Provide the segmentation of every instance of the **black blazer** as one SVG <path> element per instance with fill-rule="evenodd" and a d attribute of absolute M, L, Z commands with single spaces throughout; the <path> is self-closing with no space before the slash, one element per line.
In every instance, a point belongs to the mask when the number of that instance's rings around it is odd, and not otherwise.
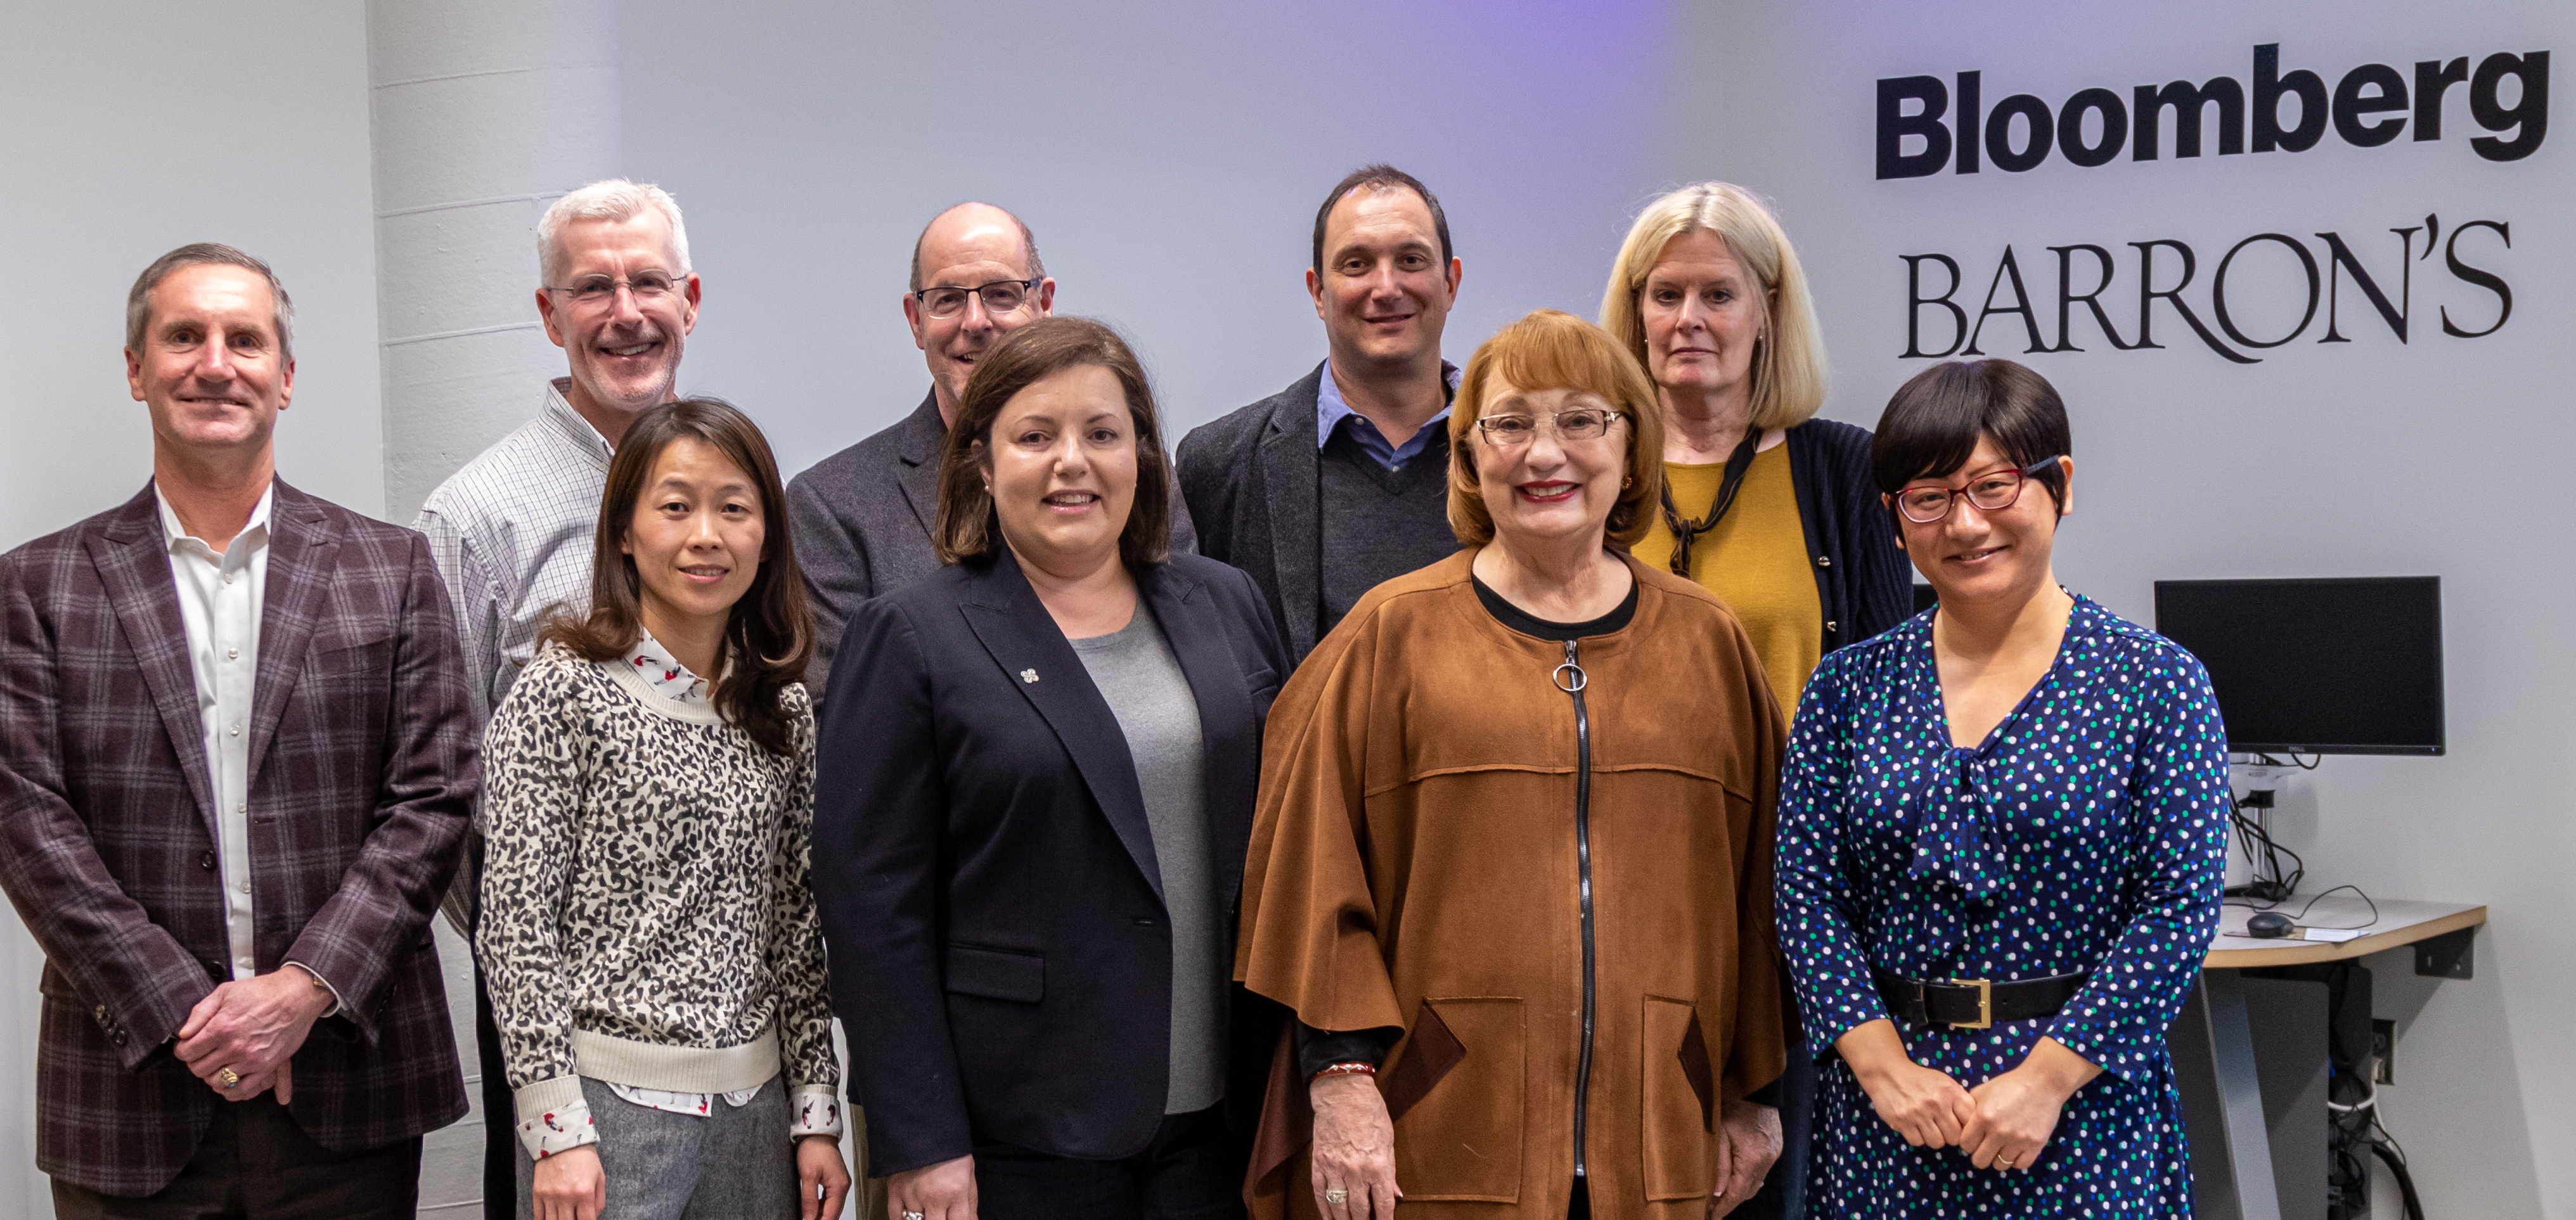
<path fill-rule="evenodd" d="M 952 567 L 856 606 L 835 660 L 819 740 L 813 870 L 839 1014 L 849 1035 L 855 1098 L 866 1108 L 871 1170 L 887 1175 L 966 1155 L 983 1139 L 1063 1156 L 1117 1159 L 1143 1150 L 1161 1122 L 1168 1088 L 1171 940 L 1142 792 L 1119 723 L 1008 552 Z M 1197 699 L 1204 739 L 1209 837 L 1224 912 L 1236 908 L 1253 815 L 1263 722 L 1287 665 L 1262 596 L 1243 572 L 1197 556 L 1180 555 L 1136 573 L 1142 599 L 1173 649 Z M 1275 1026 L 1236 987 L 1227 1103 L 1250 1127 Z"/>
<path fill-rule="evenodd" d="M 1260 587 L 1285 637 L 1289 656 L 1300 661 L 1319 644 L 1321 611 L 1316 423 L 1323 364 L 1281 391 L 1191 431 L 1176 448 L 1177 479 L 1198 532 L 1198 553 L 1245 570 Z"/>
<path fill-rule="evenodd" d="M 942 566 L 930 537 L 936 523 L 938 459 L 947 434 L 932 391 L 902 420 L 815 464 L 789 481 L 786 492 L 795 547 L 816 623 L 816 651 L 808 667 L 807 686 L 820 700 L 850 609 L 865 600 L 931 574 Z M 1196 536 L 1182 496 L 1171 497 L 1170 552 L 1197 553 Z"/>

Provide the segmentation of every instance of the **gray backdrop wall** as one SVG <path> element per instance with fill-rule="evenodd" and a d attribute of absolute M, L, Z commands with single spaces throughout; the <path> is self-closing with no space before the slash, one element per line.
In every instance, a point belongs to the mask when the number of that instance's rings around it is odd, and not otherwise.
<path fill-rule="evenodd" d="M 2397 1083 L 2379 1090 L 2387 1125 L 2409 1150 L 2429 1215 L 2576 1215 L 2576 1164 L 2560 1153 L 2576 1135 L 2576 1045 L 2560 1032 L 2576 990 L 2569 792 L 2576 645 L 2560 632 L 2576 593 L 2560 505 L 2570 444 L 2571 162 L 2563 130 L 2517 161 L 2481 158 L 2468 88 L 2449 92 L 2441 140 L 2419 140 L 2411 109 L 2401 138 L 2365 148 L 2328 125 L 2306 151 L 2219 152 L 2214 107 L 2200 157 L 2178 158 L 2168 111 L 2156 160 L 2136 161 L 2134 143 L 2100 166 L 2072 164 L 2061 146 L 2021 173 L 2002 169 L 1980 139 L 1980 168 L 1910 178 L 1876 177 L 1877 80 L 1978 71 L 1983 113 L 2025 94 L 2056 111 L 2089 87 L 2133 103 L 2135 86 L 2231 77 L 2254 99 L 2254 48 L 2276 43 L 2281 74 L 2306 69 L 2330 92 L 2357 66 L 2386 63 L 2411 87 L 2417 63 L 2576 46 L 2576 9 L 2563 4 L 2241 3 L 2213 0 L 2118 6 L 1993 1 L 1901 7 L 1850 0 L 1749 1 L 1702 12 L 1689 41 L 1704 57 L 1707 109 L 1728 119 L 1702 134 L 1698 165 L 1773 194 L 1813 273 L 1838 382 L 1831 410 L 1864 423 L 1930 358 L 1907 358 L 1907 256 L 1943 252 L 1963 268 L 1957 299 L 1974 323 L 2010 246 L 2048 348 L 2060 347 L 2058 248 L 2094 243 L 2115 255 L 2115 278 L 2100 298 L 2122 342 L 2138 342 L 2140 242 L 2179 241 L 2196 251 L 2197 273 L 2179 298 L 2241 365 L 2201 340 L 2166 300 L 2154 302 L 2153 349 L 2116 350 L 2082 304 L 2071 306 L 2074 351 L 2037 352 L 2019 315 L 1987 316 L 1981 350 L 2029 363 L 2062 390 L 2073 419 L 2079 509 L 2060 535 L 2058 575 L 2132 620 L 2152 623 L 2155 579 L 2433 574 L 2443 578 L 2449 754 L 2439 759 L 2333 757 L 2291 786 L 2275 826 L 2306 859 L 2310 888 L 2355 882 L 2378 896 L 2489 904 L 2473 982 L 2419 980 L 2404 951 L 2372 957 L 2378 1014 L 2400 1025 Z M 2211 295 L 2220 264 L 2237 243 L 2268 232 L 2302 243 L 2337 297 L 2281 347 L 2254 348 L 2223 329 Z M 2255 343 L 2294 333 L 2308 298 L 2302 265 L 2282 242 L 2260 240 L 2238 255 L 2225 284 L 2232 325 Z M 2403 343 L 2333 260 L 2321 232 L 2337 232 L 2410 325 Z M 2447 256 L 2500 275 L 2513 295 L 2511 320 L 2483 339 L 2448 335 L 2495 325 L 2499 298 L 2450 271 Z M 1955 343 L 1946 311 L 1923 308 L 1920 351 Z M 2155 288 L 2180 281 L 2179 254 L 2161 246 Z M 2074 251 L 2072 292 L 2092 287 L 2097 264 Z M 1925 263 L 1922 296 L 1938 295 L 1947 273 Z M 2102 143 L 2100 113 L 2087 116 L 2079 148 Z M 2426 256 L 2427 213 L 2439 219 L 2441 249 Z M 2017 296 L 2007 276 L 1992 304 L 2007 309 Z M 2324 343 L 2330 305 L 2343 343 Z M 2018 121 L 2006 150 L 2028 148 Z"/>
<path fill-rule="evenodd" d="M 0 547 L 10 547 L 126 500 L 149 479 L 150 440 L 143 407 L 129 398 L 121 361 L 124 298 L 133 278 L 158 254 L 188 241 L 224 240 L 264 254 L 287 283 L 298 307 L 296 396 L 279 429 L 280 468 L 295 485 L 368 513 L 383 511 L 363 10 L 322 0 L 285 0 L 250 7 L 156 2 L 118 5 L 10 4 L 0 54 L 0 256 L 10 284 L 0 354 L 8 383 L 0 414 L 9 471 L 0 481 Z M 50 1216 L 46 1179 L 31 1167 L 39 954 L 13 913 L 0 920 L 0 975 L 10 994 L 0 1006 L 0 1214 Z"/>
<path fill-rule="evenodd" d="M 2385 280 L 2394 225 L 2491 217 L 2514 223 L 2510 254 L 2464 239 L 2466 257 L 2503 268 L 2517 295 L 2511 326 L 2475 343 L 2440 337 L 2434 309 L 2491 322 L 2438 256 L 2415 266 L 2415 338 L 2401 346 L 2343 283 L 2344 346 L 2297 342 L 2230 365 L 2161 312 L 2155 350 L 2068 353 L 2024 354 L 2017 317 L 1989 321 L 1984 347 L 2040 367 L 2074 404 L 2083 493 L 2060 567 L 2068 583 L 2143 621 L 2156 577 L 2438 572 L 2448 592 L 2452 756 L 2438 760 L 2335 760 L 2290 794 L 2282 825 L 2318 876 L 2398 896 L 2490 902 L 2476 981 L 2431 987 L 2381 958 L 2379 1009 L 2402 1024 L 2400 1082 L 2381 1094 L 2437 1213 L 2576 1215 L 2576 1169 L 2542 1151 L 2576 1140 L 2576 1107 L 2551 1088 L 2576 1066 L 2557 1028 L 2576 906 L 2565 885 L 2568 711 L 2553 697 L 2576 657 L 2549 629 L 2571 591 L 2555 517 L 2567 350 L 2566 159 L 2554 144 L 2509 167 L 2468 155 L 2475 127 L 2455 93 L 2446 141 L 2266 154 L 1883 181 L 1872 176 L 1875 80 L 1983 69 L 1987 100 L 2235 74 L 2261 41 L 2332 83 L 2350 65 L 2553 48 L 2576 20 L 2540 0 L 2447 6 L 2436 29 L 2414 5 L 1892 6 L 1845 2 L 1216 6 L 1137 0 L 1083 11 L 1019 0 L 959 12 L 896 4 L 581 2 L 555 8 L 614 26 L 616 102 L 586 111 L 621 172 L 672 188 L 687 211 L 707 298 L 682 385 L 735 398 L 766 426 L 791 472 L 892 421 L 919 399 L 926 377 L 898 311 L 911 237 L 934 210 L 970 196 L 1017 208 L 1035 228 L 1066 310 L 1108 317 L 1134 337 L 1182 429 L 1281 387 L 1322 357 L 1322 335 L 1300 283 L 1314 206 L 1330 181 L 1364 160 L 1393 160 L 1443 193 L 1467 275 L 1448 344 L 1453 359 L 1530 307 L 1590 313 L 1632 209 L 1665 185 L 1723 176 L 1774 196 L 1814 275 L 1838 379 L 1827 414 L 1867 424 L 1906 375 L 1903 255 L 1944 250 L 1965 266 L 1971 311 L 2010 242 L 2055 339 L 2055 244 L 2102 243 L 2134 274 L 2133 240 L 2186 239 L 2202 253 L 2194 308 L 2226 247 L 2254 232 L 2344 232 Z M 0 75 L 0 161 L 25 188 L 0 195 L 12 304 L 0 335 L 0 425 L 18 462 L 0 488 L 0 546 L 11 546 L 130 496 L 147 474 L 148 434 L 119 377 L 122 293 L 145 261 L 183 240 L 231 240 L 274 260 L 300 303 L 298 401 L 280 429 L 285 477 L 357 508 L 404 521 L 444 469 L 382 440 L 433 425 L 451 467 L 509 425 L 487 386 L 442 405 L 434 370 L 379 355 L 379 343 L 524 319 L 535 264 L 524 218 L 381 249 L 385 149 L 370 146 L 370 42 L 418 25 L 420 5 L 273 4 L 216 16 L 167 0 L 113 7 L 20 6 Z M 0 965 L 17 998 L 0 1006 L 0 1213 L 49 1214 L 30 1139 L 37 952 L 9 918 Z M 494 266 L 449 325 L 408 315 L 424 252 Z M 2237 322 L 2258 337 L 2288 330 L 2297 302 L 2277 295 L 2286 252 L 2246 254 Z M 474 1130 L 434 1141 L 424 1211 L 471 1211 Z M 514 330 L 495 362 L 560 367 L 538 333 Z M 2104 295 L 2124 336 L 2134 327 L 2134 279 Z M 588 168 L 508 190 L 538 196 L 579 184 Z M 2346 494 L 2356 484 L 2405 489 L 2365 511 Z"/>

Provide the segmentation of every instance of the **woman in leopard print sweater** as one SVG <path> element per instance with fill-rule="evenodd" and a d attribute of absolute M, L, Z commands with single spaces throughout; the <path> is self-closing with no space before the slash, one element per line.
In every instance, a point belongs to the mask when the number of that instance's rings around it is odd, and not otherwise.
<path fill-rule="evenodd" d="M 774 458 L 755 425 L 729 405 L 701 398 L 653 408 L 632 424 L 611 463 L 598 533 L 590 613 L 558 616 L 486 732 L 488 851 L 477 945 L 491 984 L 522 1139 L 519 1215 L 535 1220 L 594 1220 L 614 1192 L 620 1216 L 759 1217 L 836 1216 L 850 1180 L 838 1147 L 841 1123 L 822 947 L 809 878 L 815 719 L 800 677 L 811 648 L 811 624 L 790 547 Z"/>

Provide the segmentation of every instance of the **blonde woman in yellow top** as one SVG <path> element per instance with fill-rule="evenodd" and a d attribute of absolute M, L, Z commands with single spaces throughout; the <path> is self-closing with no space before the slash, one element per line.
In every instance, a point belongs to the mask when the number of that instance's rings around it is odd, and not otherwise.
<path fill-rule="evenodd" d="M 1793 714 L 1808 678 L 1825 653 L 1890 630 L 1911 613 L 1911 575 L 1871 472 L 1871 433 L 1856 426 L 1813 417 L 1824 400 L 1827 368 L 1811 297 L 1794 249 L 1769 208 L 1739 186 L 1712 181 L 1671 191 L 1643 209 L 1623 243 L 1604 295 L 1600 324 L 1640 361 L 1658 390 L 1665 483 L 1658 520 L 1631 552 L 1639 561 L 1694 580 L 1729 604 L 1750 636 L 1784 717 Z M 1733 1214 L 1741 1218 L 1803 1217 L 1805 1173 L 1816 1078 L 1811 1055 L 1793 1045 L 1786 1071 L 1770 1095 L 1753 1098 L 1778 1108 L 1784 1145 L 1761 1192 Z"/>
<path fill-rule="evenodd" d="M 1787 236 L 1769 210 L 1741 187 L 1712 181 L 1671 191 L 1643 209 L 1622 245 L 1602 303 L 1601 324 L 1639 359 L 1658 389 L 1663 418 L 1666 489 L 1660 519 L 1632 552 L 1642 561 L 1697 581 L 1727 602 L 1751 633 L 1783 713 L 1793 713 L 1806 680 L 1824 653 L 1890 629 L 1911 613 L 1910 578 L 1869 470 L 1870 435 L 1865 429 L 1813 417 L 1825 398 L 1826 361 L 1807 283 Z"/>

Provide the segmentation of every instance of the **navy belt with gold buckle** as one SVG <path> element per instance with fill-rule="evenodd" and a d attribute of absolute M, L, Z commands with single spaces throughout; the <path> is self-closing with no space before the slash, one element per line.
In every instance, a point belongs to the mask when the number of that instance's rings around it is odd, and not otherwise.
<path fill-rule="evenodd" d="M 1872 970 L 1875 987 L 1894 1019 L 1904 1024 L 1938 1024 L 1960 1029 L 1986 1029 L 1995 1023 L 2048 1017 L 2057 1014 L 2091 976 L 2086 972 L 2034 979 L 1998 982 L 1982 979 L 1913 980 L 1888 972 Z"/>

